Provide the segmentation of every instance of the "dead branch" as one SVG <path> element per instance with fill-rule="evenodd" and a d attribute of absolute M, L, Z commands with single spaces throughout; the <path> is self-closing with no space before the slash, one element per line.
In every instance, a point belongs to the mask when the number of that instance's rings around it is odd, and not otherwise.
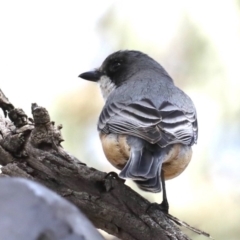
<path fill-rule="evenodd" d="M 124 181 L 118 178 L 114 173 L 108 174 L 89 167 L 65 151 L 61 146 L 63 139 L 61 135 L 61 130 L 62 126 L 56 126 L 50 119 L 48 112 L 45 108 L 41 107 L 36 104 L 32 104 L 32 111 L 33 119 L 29 119 L 23 111 L 14 107 L 0 89 L 0 107 L 4 110 L 5 118 L 0 116 L 0 163 L 2 166 L 2 175 L 15 176 L 32 179 L 41 183 L 59 194 L 73 203 L 86 214 L 95 226 L 121 239 L 130 240 L 160 239 L 163 240 L 187 240 L 191 239 L 181 232 L 174 222 L 181 224 L 185 224 L 153 207 L 149 207 L 149 202 L 130 188 L 124 184 Z M 9 119 L 6 118 L 8 113 Z"/>

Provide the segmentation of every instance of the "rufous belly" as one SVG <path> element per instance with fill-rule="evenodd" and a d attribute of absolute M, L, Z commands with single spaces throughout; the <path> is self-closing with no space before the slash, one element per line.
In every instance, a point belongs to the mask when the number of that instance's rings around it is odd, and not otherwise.
<path fill-rule="evenodd" d="M 108 134 L 101 134 L 100 132 L 100 136 L 104 153 L 109 162 L 115 167 L 120 170 L 123 169 L 123 168 L 129 159 L 130 153 L 130 147 L 127 143 L 126 135 Z"/>
<path fill-rule="evenodd" d="M 165 180 L 171 179 L 176 177 L 182 173 L 188 165 L 191 159 L 192 155 L 192 150 L 190 146 L 186 146 L 181 144 L 175 144 L 171 149 L 164 159 L 163 166 L 162 164 L 162 169 L 164 173 L 164 176 Z"/>
<path fill-rule="evenodd" d="M 130 147 L 127 142 L 127 135 L 108 134 L 104 134 L 100 133 L 100 136 L 104 153 L 109 162 L 115 167 L 121 171 L 129 159 L 130 153 Z M 192 153 L 191 147 L 180 144 L 175 144 L 164 158 L 162 168 L 164 172 L 164 178 L 167 180 L 176 177 L 183 172 L 189 163 L 191 159 Z"/>

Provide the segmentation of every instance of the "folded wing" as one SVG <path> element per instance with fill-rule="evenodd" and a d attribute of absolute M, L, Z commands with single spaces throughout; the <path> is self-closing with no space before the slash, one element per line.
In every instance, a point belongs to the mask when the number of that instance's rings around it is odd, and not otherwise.
<path fill-rule="evenodd" d="M 197 139 L 197 131 L 198 133 L 197 125 L 196 112 L 186 112 L 166 100 L 157 109 L 150 99 L 142 99 L 142 100 L 134 102 L 130 104 L 126 104 L 115 102 L 116 103 L 107 104 L 104 108 L 99 118 L 98 129 L 106 133 L 110 133 L 125 134 L 138 137 L 145 140 L 150 143 L 155 144 L 157 143 L 159 146 L 164 147 L 170 144 L 179 143 L 186 145 L 191 145 L 195 143 Z"/>

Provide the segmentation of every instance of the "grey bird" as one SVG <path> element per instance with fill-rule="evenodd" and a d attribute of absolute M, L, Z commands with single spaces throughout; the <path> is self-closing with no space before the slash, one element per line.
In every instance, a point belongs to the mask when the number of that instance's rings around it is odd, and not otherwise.
<path fill-rule="evenodd" d="M 184 92 L 174 85 L 173 80 L 160 64 L 144 53 L 137 51 L 117 51 L 108 56 L 99 68 L 93 71 L 83 73 L 78 76 L 84 79 L 99 83 L 102 94 L 106 102 L 103 108 L 98 121 L 98 131 L 99 131 L 104 153 L 111 164 L 121 171 L 119 175 L 122 178 L 131 178 L 142 190 L 152 192 L 159 192 L 163 189 L 163 200 L 160 205 L 165 212 L 168 212 L 169 207 L 166 194 L 165 184 L 165 180 L 171 179 L 182 173 L 189 163 L 192 156 L 192 151 L 191 146 L 197 141 L 198 131 L 196 109 L 191 99 Z"/>

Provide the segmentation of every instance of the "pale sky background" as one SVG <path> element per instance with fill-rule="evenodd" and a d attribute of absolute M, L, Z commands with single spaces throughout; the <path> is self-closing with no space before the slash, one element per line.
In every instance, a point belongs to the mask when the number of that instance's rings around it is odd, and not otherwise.
<path fill-rule="evenodd" d="M 132 1 L 77 1 L 47 0 L 40 1 L 12 0 L 6 1 L 0 0 L 0 87 L 13 104 L 24 109 L 30 117 L 31 102 L 35 102 L 49 110 L 50 114 L 57 123 L 63 123 L 63 134 L 66 141 L 64 145 L 66 149 L 84 161 L 102 171 L 114 170 L 103 155 L 96 128 L 97 118 L 103 105 L 103 101 L 97 88 L 93 83 L 86 82 L 76 77 L 81 73 L 99 66 L 107 55 L 119 49 L 135 49 L 147 53 L 161 63 L 174 79 L 176 84 L 191 96 L 196 106 L 199 120 L 199 142 L 194 148 L 193 160 L 185 172 L 177 178 L 167 182 L 167 190 L 172 214 L 193 225 L 211 233 L 215 239 L 234 240 L 240 236 L 240 210 L 239 206 L 240 196 L 240 158 L 240 106 L 239 102 L 240 94 L 240 2 L 232 0 L 208 0 Z M 140 192 L 152 201 L 161 201 L 161 194 L 153 195 Z M 192 234 L 192 239 L 206 239 Z"/>

